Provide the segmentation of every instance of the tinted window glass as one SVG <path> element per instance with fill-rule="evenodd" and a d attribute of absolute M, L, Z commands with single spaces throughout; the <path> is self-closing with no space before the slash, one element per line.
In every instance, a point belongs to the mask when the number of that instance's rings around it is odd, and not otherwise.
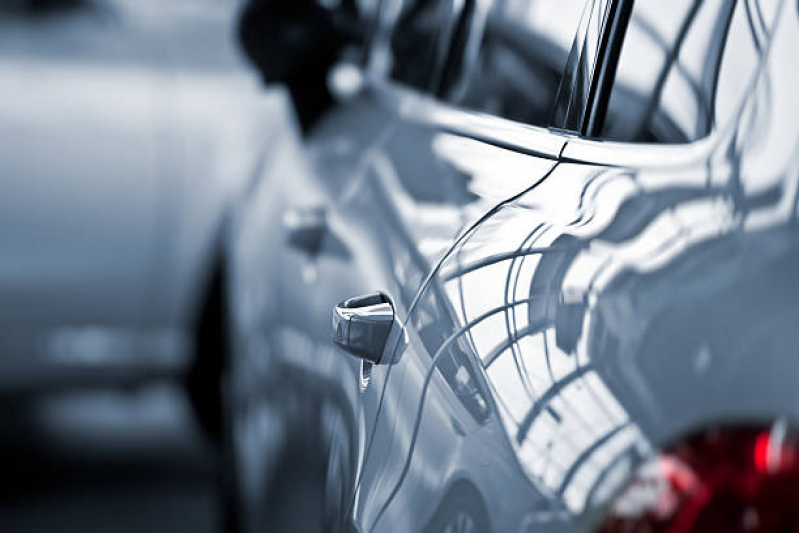
<path fill-rule="evenodd" d="M 456 105 L 536 125 L 546 125 L 555 99 L 586 1 L 582 0 L 500 0 L 491 4 L 489 13 L 480 13 L 478 8 L 469 21 L 461 23 L 462 33 L 466 34 L 465 42 L 460 44 L 455 40 L 448 61 L 458 63 L 456 75 L 442 81 L 442 96 Z"/>
<path fill-rule="evenodd" d="M 406 2 L 398 2 L 387 0 L 382 3 L 381 19 L 382 26 L 389 29 L 385 32 L 388 36 L 385 43 L 378 42 L 377 51 L 388 51 L 384 58 L 389 75 L 393 80 L 420 90 L 429 92 L 434 91 L 444 62 L 446 46 L 450 36 L 450 31 L 455 20 L 461 3 L 454 0 L 418 0 Z"/>
<path fill-rule="evenodd" d="M 592 79 L 600 74 L 594 70 L 599 66 L 599 54 L 606 28 L 610 20 L 613 5 L 610 0 L 595 0 L 590 2 L 583 13 L 578 31 L 569 56 L 550 118 L 550 126 L 576 132 L 582 132 L 591 93 Z"/>
<path fill-rule="evenodd" d="M 738 0 L 730 27 L 720 67 L 719 81 L 715 96 L 714 115 L 714 123 L 718 126 L 722 126 L 734 116 L 754 75 L 769 34 L 769 28 L 773 22 L 778 1 L 770 1 L 762 4 L 758 1 L 749 1 L 750 10 L 745 8 L 744 0 Z"/>
<path fill-rule="evenodd" d="M 636 0 L 620 55 L 615 82 L 601 136 L 615 140 L 638 142 L 677 143 L 689 142 L 705 136 L 719 123 L 730 117 L 756 69 L 765 37 L 765 23 L 757 0 L 673 0 L 667 3 L 660 0 Z"/>

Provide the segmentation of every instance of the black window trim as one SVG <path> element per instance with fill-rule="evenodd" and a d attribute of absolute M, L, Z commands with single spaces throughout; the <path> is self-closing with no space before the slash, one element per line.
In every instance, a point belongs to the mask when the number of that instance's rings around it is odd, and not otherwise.
<path fill-rule="evenodd" d="M 597 53 L 596 65 L 592 74 L 588 98 L 585 107 L 582 125 L 579 132 L 582 137 L 594 138 L 598 137 L 603 125 L 615 79 L 619 58 L 632 11 L 634 0 L 611 0 L 610 10 Z"/>
<path fill-rule="evenodd" d="M 382 75 L 364 64 L 368 89 L 382 104 L 397 111 L 407 119 L 437 127 L 442 130 L 536 157 L 569 162 L 613 166 L 640 166 L 681 164 L 702 159 L 715 142 L 719 132 L 715 127 L 708 135 L 688 143 L 659 144 L 604 140 L 599 135 L 605 118 L 623 42 L 635 0 L 609 0 L 615 7 L 600 37 L 606 44 L 602 49 L 590 81 L 593 95 L 590 106 L 584 109 L 584 127 L 578 131 L 552 126 L 535 126 L 483 112 L 464 109 L 452 105 L 433 94 L 403 85 Z M 574 39 L 585 39 L 585 31 L 579 31 Z M 585 6 L 594 4 L 599 0 L 589 0 Z M 366 57 L 375 50 L 370 46 Z"/>

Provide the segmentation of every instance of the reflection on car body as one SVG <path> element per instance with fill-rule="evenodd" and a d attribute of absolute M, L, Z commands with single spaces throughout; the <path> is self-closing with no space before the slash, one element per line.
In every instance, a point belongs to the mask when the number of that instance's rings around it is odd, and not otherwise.
<path fill-rule="evenodd" d="M 481 531 L 656 530 L 700 531 L 795 526 L 795 495 L 779 500 L 757 498 L 798 481 L 792 460 L 796 411 L 795 365 L 797 297 L 799 178 L 796 138 L 798 78 L 791 65 L 799 34 L 799 14 L 793 2 L 684 2 L 663 20 L 660 2 L 590 0 L 573 23 L 574 43 L 541 61 L 558 76 L 546 82 L 545 105 L 513 96 L 499 106 L 488 102 L 512 94 L 502 77 L 481 76 L 480 46 L 499 46 L 487 29 L 491 10 L 507 7 L 519 23 L 533 2 L 391 3 L 379 10 L 364 72 L 368 89 L 331 112 L 308 137 L 313 163 L 277 189 L 261 189 L 242 216 L 233 287 L 236 313 L 234 375 L 267 391 L 275 377 L 301 372 L 302 379 L 282 387 L 279 401 L 258 396 L 233 414 L 239 446 L 248 449 L 266 441 L 256 421 L 265 416 L 317 446 L 307 453 L 336 473 L 322 476 L 328 497 L 315 508 L 328 526 L 366 531 L 473 530 Z M 380 290 L 403 325 L 408 344 L 387 364 L 330 340 L 330 312 L 352 297 Z M 771 468 L 728 463 L 730 492 L 719 491 L 687 453 L 729 438 L 748 451 L 775 448 Z M 301 249 L 275 230 L 283 210 L 324 210 L 323 240 L 315 250 Z M 658 478 L 646 465 L 678 465 L 687 482 L 672 506 L 656 507 L 668 490 L 635 491 L 637 480 Z M 631 42 L 659 49 L 640 86 L 630 73 L 642 60 Z M 321 414 L 317 425 L 279 414 L 298 405 Z M 411 47 L 396 44 L 411 33 L 391 33 L 418 19 Z M 240 467 L 247 478 L 270 477 L 270 466 L 256 470 Z M 738 493 L 751 466 L 757 490 Z M 440 26 L 451 39 L 420 39 Z M 257 264 L 276 264 L 269 285 Z M 248 502 L 264 501 L 252 483 Z M 249 525 L 257 526 L 258 512 L 250 508 Z"/>

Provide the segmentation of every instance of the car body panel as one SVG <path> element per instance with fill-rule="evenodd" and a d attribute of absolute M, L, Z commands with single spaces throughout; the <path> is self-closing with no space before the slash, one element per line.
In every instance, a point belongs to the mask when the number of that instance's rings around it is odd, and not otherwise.
<path fill-rule="evenodd" d="M 317 309 L 330 309 L 354 290 L 351 280 L 359 280 L 361 293 L 382 289 L 395 296 L 399 316 L 406 316 L 415 304 L 416 292 L 433 266 L 449 249 L 458 235 L 466 232 L 477 219 L 505 198 L 519 194 L 529 185 L 531 177 L 544 175 L 554 164 L 550 159 L 530 157 L 470 138 L 464 139 L 421 124 L 393 119 L 363 161 L 364 174 L 358 174 L 334 210 L 346 221 L 339 234 L 354 248 L 360 247 L 389 264 L 378 269 L 366 263 L 354 262 L 355 268 L 365 268 L 364 274 L 353 275 L 352 268 L 342 270 L 333 278 L 320 268 L 318 289 L 311 291 L 321 297 L 316 302 Z M 412 332 L 410 345 L 393 366 L 377 365 L 371 369 L 371 381 L 362 402 L 372 442 L 365 442 L 368 450 L 358 488 L 354 518 L 365 529 L 370 528 L 380 511 L 380 507 L 401 474 L 410 442 L 409 436 L 398 436 L 396 427 L 413 427 L 419 391 L 427 374 L 428 348 Z M 333 116 L 315 135 L 312 150 L 323 150 L 322 138 L 326 127 L 341 128 Z M 478 426 L 465 411 L 455 423 L 464 431 L 475 431 Z M 332 294 L 324 287 L 333 279 Z M 385 278 L 368 279 L 384 271 Z M 338 350 L 338 357 L 352 358 Z M 372 390 L 377 391 L 379 397 L 371 399 Z"/>
<path fill-rule="evenodd" d="M 276 151 L 280 154 L 261 170 L 268 177 L 243 205 L 234 227 L 234 304 L 239 358 L 236 365 L 241 389 L 254 390 L 244 382 L 259 382 L 258 390 L 266 390 L 270 375 L 283 375 L 267 368 L 292 368 L 314 383 L 333 383 L 350 400 L 349 416 L 358 430 L 358 477 L 360 483 L 353 509 L 367 513 L 362 519 L 368 524 L 391 480 L 381 474 L 389 462 L 395 470 L 407 444 L 398 442 L 399 450 L 388 447 L 396 420 L 384 417 L 375 425 L 387 377 L 418 382 L 425 370 L 414 365 L 374 366 L 365 385 L 360 361 L 330 344 L 330 310 L 349 296 L 381 289 L 393 294 L 400 316 L 405 316 L 431 268 L 451 246 L 456 237 L 496 203 L 527 188 L 531 176 L 542 175 L 554 165 L 548 158 L 537 160 L 480 141 L 466 139 L 468 146 L 459 145 L 452 136 L 424 125 L 400 120 L 371 93 L 331 114 L 318 126 L 307 148 L 311 163 L 305 164 L 290 143 Z M 324 213 L 324 229 L 315 248 L 294 241 L 287 220 L 316 209 Z M 407 353 L 401 360 L 410 362 L 426 360 Z M 285 383 L 275 384 L 287 396 L 292 395 Z M 502 175 L 502 187 L 493 182 L 497 171 Z M 492 161 L 496 168 L 486 168 L 485 162 Z M 254 427 L 251 436 L 247 439 L 258 440 Z M 412 416 L 410 411 L 396 415 Z"/>
<path fill-rule="evenodd" d="M 770 58 L 755 90 L 732 125 L 694 146 L 661 148 L 579 140 L 575 151 L 565 146 L 563 159 L 545 181 L 503 207 L 471 231 L 440 264 L 420 300 L 432 302 L 428 309 L 418 306 L 408 322 L 420 330 L 427 323 L 441 330 L 430 352 L 467 351 L 482 373 L 510 445 L 497 438 L 490 445 L 490 461 L 519 466 L 534 487 L 522 517 L 506 522 L 507 511 L 491 513 L 494 530 L 536 530 L 591 529 L 639 462 L 697 429 L 722 424 L 769 424 L 778 418 L 797 423 L 794 352 L 799 295 L 795 274 L 799 259 L 797 150 L 794 119 L 799 111 L 792 92 L 799 81 L 788 65 L 789 51 L 797 36 L 796 13 L 777 32 Z M 429 386 L 420 418 L 399 423 L 394 440 L 414 434 L 413 454 L 400 461 L 407 471 L 391 494 L 382 517 L 367 530 L 420 530 L 431 515 L 407 513 L 409 509 L 433 509 L 446 490 L 440 481 L 461 475 L 473 482 L 492 510 L 501 508 L 517 493 L 513 477 L 481 476 L 480 462 L 467 457 L 486 445 L 447 427 L 456 390 Z M 414 410 L 406 383 L 388 383 L 403 395 L 388 393 L 384 412 Z"/>
<path fill-rule="evenodd" d="M 190 9 L 190 2 L 159 9 L 158 4 L 105 1 L 70 4 L 58 11 L 2 12 L 0 134 L 2 138 L 0 169 L 4 186 L 0 201 L 2 259 L 0 263 L 0 291 L 4 305 L 0 314 L 1 389 L 6 392 L 80 383 L 123 381 L 182 370 L 193 358 L 193 323 L 207 288 L 208 276 L 221 256 L 227 213 L 255 178 L 257 163 L 269 149 L 261 142 L 283 124 L 268 121 L 271 111 L 287 104 L 280 91 L 265 97 L 254 75 L 234 56 L 232 40 L 207 59 L 190 61 L 199 52 L 185 49 L 186 35 L 199 24 L 207 33 L 204 37 L 218 44 L 230 21 L 216 12 Z"/>
<path fill-rule="evenodd" d="M 136 320 L 143 304 L 141 288 L 153 253 L 152 246 L 159 193 L 157 176 L 156 149 L 152 136 L 155 125 L 151 72 L 130 72 L 114 63 L 136 55 L 133 45 L 124 33 L 108 29 L 105 35 L 97 36 L 99 22 L 91 17 L 79 16 L 46 32 L 37 27 L 20 28 L 14 25 L 2 35 L 17 46 L 4 46 L 3 163 L 6 183 L 13 184 L 3 196 L 4 227 L 15 230 L 4 232 L 4 286 L 7 320 L 28 321 L 27 312 L 40 316 L 46 308 L 56 317 L 69 313 L 82 322 L 101 319 L 106 309 L 116 304 L 121 320 Z M 75 41 L 72 63 L 52 66 L 52 55 L 60 53 L 65 41 Z M 109 39 L 118 53 L 98 58 L 92 39 Z M 104 231 L 94 231 L 97 220 L 107 220 Z M 139 217 L 140 223 L 132 226 L 128 221 Z M 31 45 L 23 51 L 21 42 Z M 54 34 L 59 38 L 41 39 Z M 83 302 L 81 311 L 75 303 Z"/>
<path fill-rule="evenodd" d="M 780 416 L 796 421 L 791 352 L 797 285 L 789 280 L 796 266 L 797 168 L 795 130 L 797 78 L 788 59 L 799 34 L 793 4 L 758 81 L 732 122 L 693 144 L 666 146 L 605 142 L 458 109 L 364 72 L 366 90 L 335 107 L 312 131 L 306 145 L 308 165 L 288 149 L 272 174 L 293 176 L 271 187 L 265 182 L 243 212 L 236 286 L 241 383 L 257 382 L 253 395 L 274 386 L 284 404 L 320 391 L 341 403 L 353 432 L 346 443 L 355 455 L 349 518 L 357 531 L 420 531 L 430 525 L 453 491 L 467 491 L 494 531 L 589 531 L 641 461 L 694 429 L 727 423 L 771 423 Z M 369 367 L 331 342 L 330 314 L 343 300 L 379 290 L 390 295 L 407 334 L 407 346 L 389 363 Z M 263 401 L 248 413 L 244 444 L 262 459 L 287 424 L 305 425 L 280 414 L 280 404 Z M 274 465 L 252 473 L 252 498 L 263 494 L 262 474 Z M 768 351 L 759 361 L 747 354 Z M 299 379 L 286 379 L 293 368 Z"/>

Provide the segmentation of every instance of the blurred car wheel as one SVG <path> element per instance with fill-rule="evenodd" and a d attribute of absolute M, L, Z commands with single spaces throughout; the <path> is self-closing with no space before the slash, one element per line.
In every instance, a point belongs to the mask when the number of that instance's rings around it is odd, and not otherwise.
<path fill-rule="evenodd" d="M 227 309 L 223 268 L 219 266 L 212 274 L 208 292 L 200 313 L 196 328 L 196 357 L 188 372 L 186 382 L 187 391 L 201 427 L 215 444 L 221 443 L 223 436 L 224 415 L 222 392 L 222 375 L 227 373 L 226 354 L 228 347 L 227 322 Z"/>

